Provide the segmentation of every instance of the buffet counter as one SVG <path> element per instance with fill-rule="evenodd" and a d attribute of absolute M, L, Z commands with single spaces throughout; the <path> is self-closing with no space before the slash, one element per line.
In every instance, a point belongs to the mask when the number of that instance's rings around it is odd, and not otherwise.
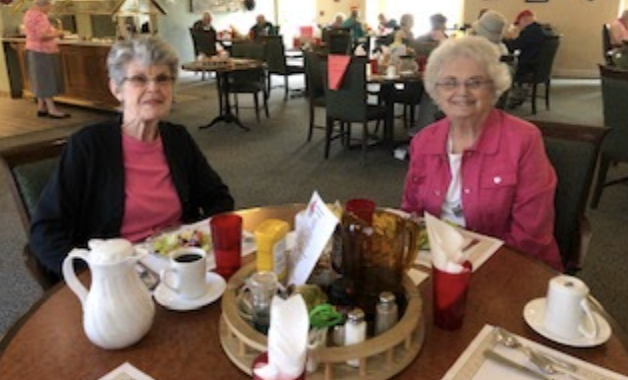
<path fill-rule="evenodd" d="M 119 104 L 117 100 L 109 91 L 106 64 L 107 55 L 113 43 L 112 39 L 102 39 L 84 40 L 76 38 L 68 38 L 59 41 L 60 54 L 64 79 L 65 90 L 63 94 L 55 98 L 58 102 L 105 110 L 115 110 Z M 26 63 L 25 38 L 21 37 L 6 37 L 2 38 L 10 84 L 11 98 L 32 97 Z"/>

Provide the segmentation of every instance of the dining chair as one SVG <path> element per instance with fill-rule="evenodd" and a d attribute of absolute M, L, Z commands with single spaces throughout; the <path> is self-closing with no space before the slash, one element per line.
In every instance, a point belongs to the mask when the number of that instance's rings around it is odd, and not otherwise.
<path fill-rule="evenodd" d="M 612 162 L 628 162 L 628 110 L 626 107 L 628 100 L 628 71 L 608 66 L 599 65 L 601 79 L 603 105 L 604 125 L 611 129 L 601 148 L 600 160 L 597 177 L 591 203 L 591 208 L 597 208 L 604 188 L 613 185 L 623 183 L 628 183 L 628 177 L 618 178 L 607 181 L 607 173 Z"/>
<path fill-rule="evenodd" d="M 259 103 L 258 94 L 262 94 L 263 105 L 266 117 L 269 118 L 268 97 L 266 82 L 266 75 L 264 66 L 255 69 L 235 71 L 229 74 L 229 93 L 233 95 L 234 99 L 235 112 L 239 117 L 239 109 L 238 94 L 251 94 L 253 98 L 257 122 L 260 123 Z M 256 41 L 235 41 L 232 47 L 232 57 L 237 58 L 241 58 L 254 59 L 259 61 L 263 61 L 265 56 L 265 48 L 264 43 Z"/>
<path fill-rule="evenodd" d="M 265 58 L 267 66 L 267 90 L 269 94 L 271 90 L 272 75 L 284 76 L 284 101 L 288 101 L 289 90 L 289 77 L 295 75 L 305 75 L 305 69 L 303 65 L 289 64 L 283 41 L 283 36 L 266 36 L 264 39 L 266 46 Z"/>
<path fill-rule="evenodd" d="M 614 64 L 612 56 L 613 47 L 611 42 L 610 33 L 610 26 L 607 24 L 602 24 L 602 43 L 603 55 L 604 61 L 606 65 L 613 66 Z"/>
<path fill-rule="evenodd" d="M 394 104 L 399 104 L 403 106 L 403 124 L 406 129 L 411 127 L 414 125 L 416 118 L 416 108 L 420 105 L 424 90 L 423 81 L 418 81 L 414 83 L 404 83 L 402 87 L 399 88 L 395 87 L 392 93 L 392 100 Z"/>
<path fill-rule="evenodd" d="M 211 32 L 203 30 L 199 30 L 194 28 L 189 28 L 190 34 L 192 39 L 195 58 L 202 54 L 208 57 L 213 56 L 217 54 L 216 45 L 216 36 L 215 32 Z M 205 73 L 203 70 L 201 79 L 204 80 L 205 78 Z"/>
<path fill-rule="evenodd" d="M 536 121 L 530 121 L 538 126 L 543 135 L 546 151 L 549 159 L 555 170 L 557 177 L 557 185 L 554 202 L 555 216 L 554 233 L 562 258 L 566 273 L 572 274 L 581 269 L 587 252 L 592 233 L 589 222 L 585 214 L 586 206 L 602 141 L 609 129 L 604 127 L 575 125 L 556 122 Z"/>
<path fill-rule="evenodd" d="M 347 145 L 351 143 L 351 132 L 352 124 L 357 123 L 362 125 L 361 147 L 362 151 L 362 164 L 366 164 L 366 151 L 369 144 L 369 140 L 375 136 L 369 132 L 368 121 L 381 121 L 386 122 L 388 110 L 386 106 L 369 104 L 367 100 L 368 96 L 366 74 L 367 58 L 353 56 L 350 61 L 338 90 L 331 89 L 329 85 L 327 65 L 323 65 L 323 76 L 325 83 L 326 109 L 326 119 L 325 160 L 329 157 L 330 146 L 332 140 L 339 138 Z M 341 126 L 338 132 L 334 134 L 334 122 L 339 122 Z"/>
<path fill-rule="evenodd" d="M 342 29 L 338 29 L 331 32 L 329 36 L 329 54 L 338 54 L 351 55 L 352 51 L 353 44 L 351 34 L 350 32 Z"/>
<path fill-rule="evenodd" d="M 41 194 L 49 179 L 56 167 L 61 153 L 66 143 L 65 139 L 53 139 L 34 143 L 29 143 L 12 147 L 0 152 L 0 170 L 3 171 L 8 184 L 10 193 L 16 206 L 25 234 L 29 235 L 31 218 L 35 211 Z M 33 277 L 45 291 L 58 282 L 59 278 L 44 269 L 29 248 L 27 243 L 23 251 L 23 258 L 26 266 Z"/>
<path fill-rule="evenodd" d="M 308 102 L 309 118 L 307 142 L 311 141 L 314 129 L 325 129 L 325 125 L 317 125 L 315 122 L 315 110 L 318 108 L 325 108 L 326 104 L 325 91 L 325 83 L 323 77 L 323 70 L 322 65 L 326 63 L 326 58 L 315 52 L 308 51 L 304 53 L 304 59 L 306 74 L 306 90 Z"/>
<path fill-rule="evenodd" d="M 520 78 L 514 78 L 517 86 L 530 85 L 532 90 L 530 95 L 532 108 L 532 114 L 535 115 L 537 110 L 536 101 L 538 94 L 538 85 L 545 85 L 545 92 L 543 97 L 545 100 L 546 109 L 550 110 L 550 100 L 551 74 L 554 60 L 560 44 L 560 37 L 556 35 L 546 36 L 545 40 L 542 44 L 532 72 Z"/>

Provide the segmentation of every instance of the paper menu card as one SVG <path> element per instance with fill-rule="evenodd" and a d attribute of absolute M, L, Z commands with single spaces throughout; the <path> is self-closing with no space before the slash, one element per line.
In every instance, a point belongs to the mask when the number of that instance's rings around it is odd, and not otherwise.
<path fill-rule="evenodd" d="M 155 380 L 154 378 L 146 374 L 127 362 L 126 362 L 121 365 L 99 379 L 97 380 Z"/>
<path fill-rule="evenodd" d="M 441 380 L 490 380 L 497 379 L 520 380 L 532 380 L 537 378 L 510 367 L 486 358 L 484 354 L 485 350 L 493 350 L 508 359 L 539 373 L 547 378 L 572 380 L 570 376 L 560 375 L 547 375 L 539 371 L 520 350 L 505 347 L 497 344 L 493 334 L 494 326 L 486 324 Z M 628 377 L 622 375 L 592 364 L 521 337 L 517 336 L 520 341 L 536 351 L 548 354 L 561 361 L 575 365 L 577 369 L 574 373 L 574 378 L 579 378 L 591 380 L 628 380 Z"/>
<path fill-rule="evenodd" d="M 338 219 L 321 198 L 317 192 L 314 192 L 305 210 L 300 216 L 299 226 L 297 226 L 295 244 L 294 248 L 290 254 L 289 275 L 287 285 L 293 284 L 297 286 L 305 284 L 313 270 L 330 238 L 331 238 L 339 221 Z"/>

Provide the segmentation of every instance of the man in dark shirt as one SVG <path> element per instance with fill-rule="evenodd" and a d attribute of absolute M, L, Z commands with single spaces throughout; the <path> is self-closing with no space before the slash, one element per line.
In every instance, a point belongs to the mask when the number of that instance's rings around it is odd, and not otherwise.
<path fill-rule="evenodd" d="M 203 14 L 201 19 L 197 21 L 193 24 L 193 29 L 201 31 L 213 31 L 215 34 L 215 30 L 212 25 L 212 17 L 210 13 L 207 12 L 203 13 Z"/>
<path fill-rule="evenodd" d="M 252 40 L 258 39 L 262 37 L 271 35 L 275 34 L 273 24 L 265 20 L 265 16 L 260 14 L 256 19 L 256 23 L 250 30 L 250 36 Z"/>
<path fill-rule="evenodd" d="M 547 36 L 540 24 L 536 22 L 534 14 L 529 10 L 524 10 L 518 14 L 515 23 L 519 32 L 518 36 L 513 39 L 504 41 L 510 52 L 519 51 L 517 68 L 514 79 L 515 83 L 524 79 L 534 71 L 536 63 L 541 47 Z M 527 97 L 527 90 L 516 86 L 511 93 L 510 106 L 513 108 L 523 103 Z"/>
<path fill-rule="evenodd" d="M 211 13 L 205 12 L 200 20 L 195 22 L 192 27 L 192 37 L 194 41 L 195 53 L 197 55 L 201 53 L 209 57 L 217 54 L 216 46 L 217 38 L 217 33 L 212 24 L 212 18 Z"/>
<path fill-rule="evenodd" d="M 537 59 L 541 46 L 547 37 L 540 24 L 536 22 L 534 14 L 528 10 L 523 10 L 517 17 L 515 24 L 519 30 L 519 35 L 514 39 L 505 41 L 508 48 L 512 52 L 519 50 L 518 65 L 515 80 L 523 78 L 534 70 L 534 65 Z"/>

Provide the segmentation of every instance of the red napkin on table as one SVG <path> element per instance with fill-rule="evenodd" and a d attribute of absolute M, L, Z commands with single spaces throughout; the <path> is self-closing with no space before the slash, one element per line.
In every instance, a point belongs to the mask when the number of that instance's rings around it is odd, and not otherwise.
<path fill-rule="evenodd" d="M 329 88 L 333 90 L 338 90 L 343 79 L 351 58 L 351 56 L 343 55 L 328 55 L 328 76 Z"/>

